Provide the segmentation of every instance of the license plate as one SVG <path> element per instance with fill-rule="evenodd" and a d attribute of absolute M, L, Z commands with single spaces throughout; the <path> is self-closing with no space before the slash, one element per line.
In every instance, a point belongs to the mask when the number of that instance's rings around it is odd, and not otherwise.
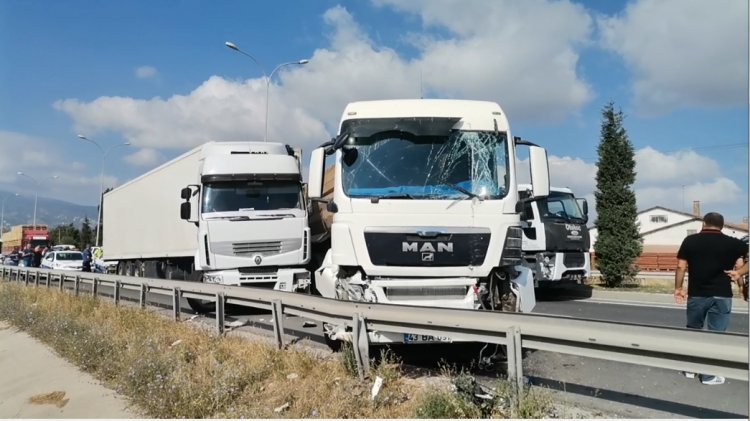
<path fill-rule="evenodd" d="M 426 335 L 416 334 L 404 334 L 404 343 L 448 343 L 452 342 L 452 338 L 441 336 Z"/>

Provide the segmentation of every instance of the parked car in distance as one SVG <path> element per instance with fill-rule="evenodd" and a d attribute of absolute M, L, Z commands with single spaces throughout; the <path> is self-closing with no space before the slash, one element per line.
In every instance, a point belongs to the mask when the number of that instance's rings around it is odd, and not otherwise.
<path fill-rule="evenodd" d="M 83 264 L 83 254 L 79 251 L 53 251 L 46 254 L 42 260 L 41 264 L 41 268 L 61 270 L 81 271 Z"/>
<path fill-rule="evenodd" d="M 2 264 L 10 266 L 18 266 L 19 262 L 19 256 L 18 252 L 12 252 L 2 258 Z"/>
<path fill-rule="evenodd" d="M 75 245 L 68 245 L 62 244 L 64 245 L 56 245 L 51 247 L 51 251 L 73 251 L 78 249 Z"/>

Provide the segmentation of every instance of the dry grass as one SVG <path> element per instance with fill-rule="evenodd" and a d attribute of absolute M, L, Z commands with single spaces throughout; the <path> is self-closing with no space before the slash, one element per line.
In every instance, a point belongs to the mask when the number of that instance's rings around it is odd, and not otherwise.
<path fill-rule="evenodd" d="M 69 401 L 69 399 L 65 398 L 66 392 L 62 391 L 56 391 L 49 393 L 36 395 L 29 398 L 29 403 L 38 405 L 42 405 L 47 404 L 54 405 L 60 408 L 64 407 Z"/>
<path fill-rule="evenodd" d="M 52 290 L 2 283 L 0 287 L 0 317 L 48 344 L 60 354 L 134 402 L 147 416 L 165 418 L 440 418 L 474 417 L 505 414 L 505 409 L 479 405 L 446 388 L 432 387 L 426 388 L 418 382 L 403 376 L 400 363 L 390 354 L 382 355 L 372 367 L 368 380 L 362 381 L 355 377 L 343 351 L 337 358 L 317 357 L 307 352 L 293 349 L 281 351 L 266 343 L 252 342 L 237 336 L 217 336 L 184 323 L 176 323 L 153 312 L 129 307 L 120 307 L 88 297 L 78 297 Z M 514 416 L 540 417 L 539 405 L 526 403 L 535 410 L 524 410 L 523 402 Z M 375 377 L 383 378 L 383 386 L 374 401 L 369 395 Z M 492 404 L 509 401 L 501 396 Z"/>

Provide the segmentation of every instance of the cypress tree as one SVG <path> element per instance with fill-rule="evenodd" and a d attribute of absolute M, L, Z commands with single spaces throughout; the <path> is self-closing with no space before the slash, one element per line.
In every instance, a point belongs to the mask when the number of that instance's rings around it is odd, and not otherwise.
<path fill-rule="evenodd" d="M 94 242 L 95 232 L 92 230 L 90 222 L 86 215 L 82 224 L 80 232 L 80 249 L 83 251 L 87 244 L 93 246 Z"/>
<path fill-rule="evenodd" d="M 635 180 L 635 160 L 633 147 L 623 126 L 623 115 L 622 110 L 615 112 L 614 103 L 610 102 L 603 108 L 596 178 L 596 189 L 595 193 L 597 216 L 595 224 L 598 234 L 594 248 L 597 259 L 597 266 L 607 286 L 616 286 L 626 280 L 632 280 L 639 269 L 634 266 L 635 259 L 642 253 L 642 240 L 638 232 L 636 199 L 632 186 Z"/>

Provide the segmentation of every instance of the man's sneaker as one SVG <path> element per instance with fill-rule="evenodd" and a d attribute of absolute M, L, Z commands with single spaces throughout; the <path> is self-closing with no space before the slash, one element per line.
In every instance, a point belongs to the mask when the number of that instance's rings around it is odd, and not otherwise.
<path fill-rule="evenodd" d="M 696 373 L 693 372 L 681 371 L 681 373 L 684 377 L 692 379 L 696 377 Z"/>
<path fill-rule="evenodd" d="M 724 384 L 725 382 L 725 378 L 721 376 L 705 376 L 701 378 L 701 383 L 705 385 L 717 385 Z"/>

